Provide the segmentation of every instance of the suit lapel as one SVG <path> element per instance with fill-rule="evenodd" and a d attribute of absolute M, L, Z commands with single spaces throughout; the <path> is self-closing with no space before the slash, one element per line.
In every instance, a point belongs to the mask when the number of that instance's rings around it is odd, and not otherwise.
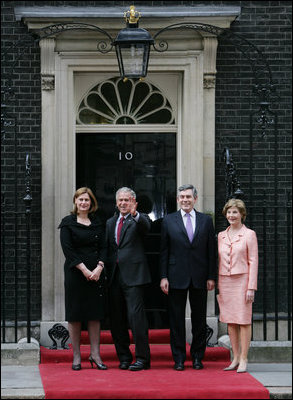
<path fill-rule="evenodd" d="M 110 230 L 110 236 L 109 240 L 113 240 L 116 244 L 115 235 L 115 230 L 116 224 L 118 217 L 118 215 L 114 215 L 116 216 L 113 216 L 110 222 L 110 227 L 109 232 Z"/>
<path fill-rule="evenodd" d="M 202 218 L 201 214 L 199 214 L 195 209 L 196 219 L 196 223 L 195 230 L 193 238 L 193 242 L 191 243 L 194 243 L 197 239 L 200 231 L 201 223 L 201 216 Z"/>
<path fill-rule="evenodd" d="M 181 214 L 181 210 L 179 210 L 175 215 L 175 220 L 180 230 L 186 237 L 189 242 L 189 240 L 188 235 L 186 229 L 184 225 L 183 219 Z"/>

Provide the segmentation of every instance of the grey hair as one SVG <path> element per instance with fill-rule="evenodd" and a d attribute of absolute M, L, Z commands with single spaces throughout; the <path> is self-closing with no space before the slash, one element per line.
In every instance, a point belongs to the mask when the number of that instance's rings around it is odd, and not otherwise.
<path fill-rule="evenodd" d="M 197 198 L 197 191 L 195 187 L 191 184 L 187 184 L 180 186 L 178 189 L 178 195 L 179 195 L 181 191 L 185 191 L 191 189 L 193 194 L 194 199 L 196 196 Z"/>
<path fill-rule="evenodd" d="M 125 192 L 130 193 L 131 197 L 134 197 L 132 198 L 136 199 L 136 193 L 131 189 L 127 187 L 122 187 L 118 189 L 116 193 L 116 201 L 117 199 L 119 194 L 123 192 Z"/>

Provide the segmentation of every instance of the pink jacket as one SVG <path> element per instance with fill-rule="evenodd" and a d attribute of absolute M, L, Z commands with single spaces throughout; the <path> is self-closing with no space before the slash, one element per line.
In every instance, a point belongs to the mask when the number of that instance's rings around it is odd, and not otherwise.
<path fill-rule="evenodd" d="M 231 243 L 228 234 L 230 227 L 223 231 L 218 234 L 218 244 L 219 266 L 219 275 L 229 275 L 249 273 L 248 285 L 248 289 L 257 290 L 258 259 L 258 246 L 256 233 L 252 230 L 243 225 L 238 234 Z"/>

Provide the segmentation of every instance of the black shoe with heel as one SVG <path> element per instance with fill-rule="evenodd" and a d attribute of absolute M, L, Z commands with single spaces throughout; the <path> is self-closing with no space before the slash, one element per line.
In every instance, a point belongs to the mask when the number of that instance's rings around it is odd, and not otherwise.
<path fill-rule="evenodd" d="M 77 370 L 81 370 L 81 364 L 72 364 L 72 370 L 79 371 Z"/>
<path fill-rule="evenodd" d="M 97 369 L 102 370 L 106 370 L 108 369 L 106 365 L 101 362 L 99 363 L 95 360 L 93 359 L 91 355 L 89 357 L 90 364 L 91 362 L 91 367 L 94 368 L 93 365 L 94 363 L 97 367 Z"/>

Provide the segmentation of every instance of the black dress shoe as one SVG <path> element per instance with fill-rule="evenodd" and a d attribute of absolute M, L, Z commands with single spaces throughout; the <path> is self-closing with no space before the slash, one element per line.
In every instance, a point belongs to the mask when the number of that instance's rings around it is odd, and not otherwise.
<path fill-rule="evenodd" d="M 79 371 L 77 370 L 81 370 L 81 364 L 72 364 L 72 370 Z"/>
<path fill-rule="evenodd" d="M 150 362 L 145 362 L 138 360 L 137 361 L 130 365 L 128 369 L 132 371 L 139 371 L 145 369 L 150 369 Z"/>
<path fill-rule="evenodd" d="M 129 366 L 130 366 L 131 362 L 126 361 L 122 361 L 119 365 L 119 368 L 123 370 L 128 370 Z"/>
<path fill-rule="evenodd" d="M 184 369 L 184 363 L 175 363 L 174 366 L 174 370 L 179 371 L 183 371 Z"/>
<path fill-rule="evenodd" d="M 199 370 L 204 368 L 204 367 L 200 359 L 195 358 L 193 361 L 193 368 Z"/>

